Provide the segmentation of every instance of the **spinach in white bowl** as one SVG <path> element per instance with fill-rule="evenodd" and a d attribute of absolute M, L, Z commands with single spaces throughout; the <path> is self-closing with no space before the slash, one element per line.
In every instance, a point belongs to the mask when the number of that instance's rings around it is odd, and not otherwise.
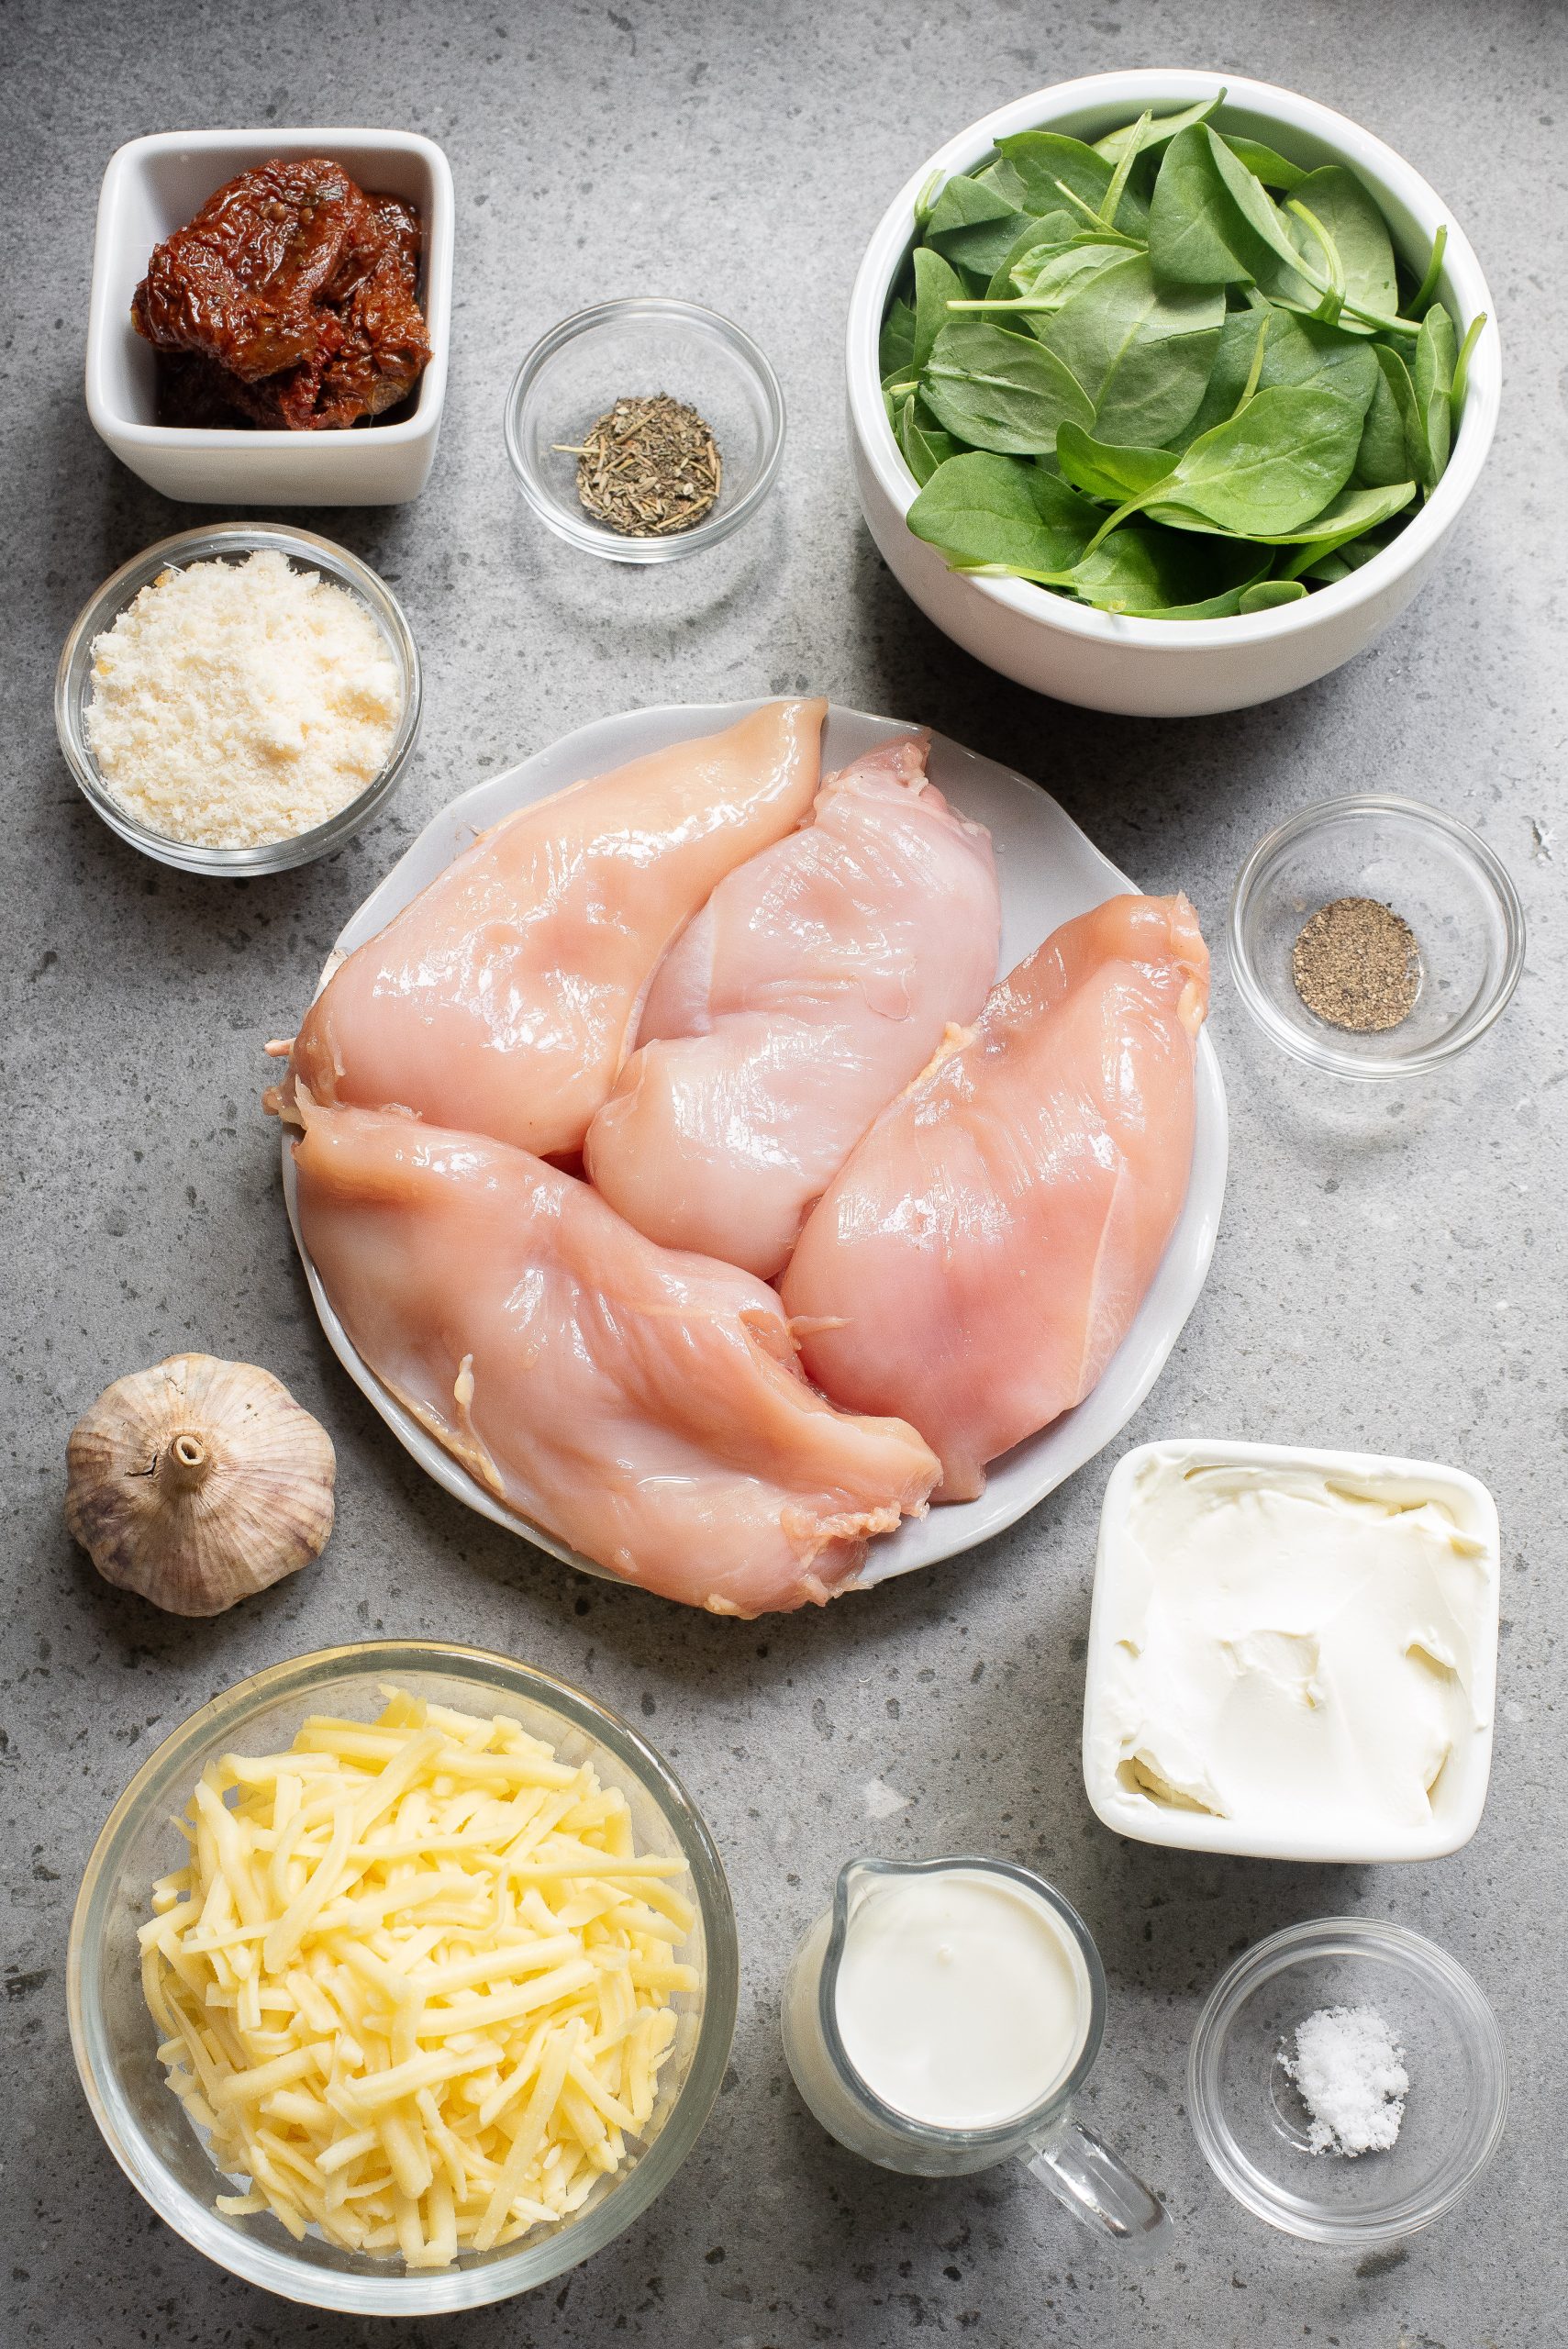
<path fill-rule="evenodd" d="M 1343 162 L 1307 170 L 1257 141 L 1217 128 L 1224 89 L 1176 114 L 1140 117 L 1091 144 L 1046 129 L 1003 136 L 986 161 L 921 192 L 916 244 L 882 324 L 879 363 L 890 422 L 918 491 L 907 525 L 962 573 L 1024 579 L 1106 612 L 1174 619 L 1219 618 L 1267 610 L 1351 573 L 1390 542 L 1441 478 L 1482 316 L 1461 327 L 1437 296 L 1446 236 L 1440 228 L 1419 281 L 1402 268 L 1378 203 Z"/>

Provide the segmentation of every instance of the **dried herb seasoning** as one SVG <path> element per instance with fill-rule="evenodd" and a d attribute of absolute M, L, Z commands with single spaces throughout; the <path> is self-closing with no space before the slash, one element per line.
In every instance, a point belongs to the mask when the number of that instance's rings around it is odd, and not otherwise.
<path fill-rule="evenodd" d="M 1414 1007 L 1421 982 L 1418 942 L 1408 924 L 1382 901 L 1348 896 L 1321 907 L 1302 927 L 1292 952 L 1292 973 L 1296 990 L 1305 1005 L 1321 1019 L 1355 1033 L 1379 1033 L 1400 1025 Z"/>
<path fill-rule="evenodd" d="M 577 457 L 576 485 L 582 507 L 595 520 L 626 537 L 668 536 L 694 527 L 710 512 L 721 488 L 721 458 L 711 429 L 693 407 L 662 394 L 651 397 L 621 398 L 589 428 L 581 445 L 562 450 Z"/>

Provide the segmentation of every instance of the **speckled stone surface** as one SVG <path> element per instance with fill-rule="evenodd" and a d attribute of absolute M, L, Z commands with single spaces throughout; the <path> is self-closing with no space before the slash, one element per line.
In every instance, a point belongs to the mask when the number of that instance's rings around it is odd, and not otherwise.
<path fill-rule="evenodd" d="M 1541 2349 L 1564 2336 L 1560 2163 L 1564 2076 L 1563 1218 L 1563 512 L 1564 17 L 1541 0 L 1060 5 L 577 0 L 140 6 L 17 0 L 4 12 L 7 298 L 0 325 L 0 425 L 7 487 L 3 964 L 7 1087 L 6 1608 L 0 1742 L 7 1889 L 2 2337 L 17 2349 L 416 2341 L 436 2349 L 610 2343 L 757 2349 L 969 2339 L 994 2349 L 1245 2349 L 1299 2341 L 1363 2349 Z M 317 1330 L 283 1215 L 260 1043 L 292 1026 L 339 925 L 414 831 L 452 793 L 603 711 L 806 687 L 936 726 L 1039 779 L 1148 886 L 1189 889 L 1216 938 L 1238 860 L 1288 810 L 1360 785 L 1425 795 L 1479 827 L 1517 877 L 1532 925 L 1527 977 L 1495 1034 L 1429 1089 L 1334 1091 L 1270 1055 L 1220 977 L 1213 1019 L 1234 1119 L 1231 1191 L 1212 1279 L 1161 1383 L 1124 1441 L 1175 1431 L 1311 1439 L 1453 1458 L 1491 1483 L 1505 1525 L 1505 1627 L 1493 1790 L 1479 1836 L 1459 1857 L 1419 1868 L 1313 1869 L 1173 1856 L 1116 1842 L 1088 1813 L 1075 1757 L 1095 1529 L 1109 1459 L 1093 1464 L 1003 1541 L 870 1598 L 757 1627 L 696 1618 L 569 1575 L 424 1481 L 337 1368 Z M 526 2301 L 416 2328 L 347 2322 L 268 2299 L 206 2265 L 143 2207 L 103 2148 L 72 2076 L 64 2013 L 65 1935 L 79 1871 L 115 1795 L 157 1741 L 209 1694 L 269 1660 L 377 1631 L 453 1635 L 536 1659 L 624 1709 L 668 1751 L 705 1807 L 732 1876 L 745 1960 L 734 2064 L 703 2143 L 663 2199 L 595 2262 Z M 884 573 L 858 518 L 843 443 L 839 336 L 857 255 L 889 195 L 921 155 L 1002 98 L 1094 68 L 1151 61 L 1225 66 L 1305 89 L 1377 129 L 1445 192 L 1491 273 L 1507 344 L 1504 420 L 1488 472 L 1440 574 L 1376 650 L 1310 692 L 1229 719 L 1140 725 L 1055 707 L 995 678 L 933 633 Z M 444 143 L 458 184 L 457 312 L 446 427 L 432 481 L 416 506 L 318 518 L 395 583 L 427 662 L 426 732 L 395 807 L 331 862 L 247 887 L 182 880 L 120 847 L 74 793 L 51 734 L 51 670 L 72 615 L 113 565 L 198 515 L 147 493 L 92 436 L 80 389 L 94 206 L 109 151 L 151 128 L 307 120 L 412 125 Z M 1082 1908 L 1110 1977 L 1109 2032 L 1086 2116 L 1160 2187 L 1180 2230 L 1168 2262 L 1127 2277 L 1017 2169 L 943 2187 L 881 2175 L 826 2142 L 786 2081 L 775 2020 L 785 1955 L 849 1853 L 988 1849 L 1038 1865 Z M 1185 2046 L 1203 1994 L 1232 1954 L 1285 1921 L 1340 1909 L 1396 1918 L 1472 1966 L 1499 2012 L 1513 2064 L 1513 2120 L 1495 2167 L 1446 2223 L 1362 2263 L 1292 2244 L 1235 2208 L 1203 2165 L 1183 2110 Z M 705 297 L 757 333 L 780 367 L 792 413 L 785 471 L 764 520 L 705 561 L 645 573 L 589 563 L 542 534 L 514 494 L 499 436 L 503 390 L 539 330 L 597 295 L 652 289 Z M 193 1346 L 268 1364 L 331 1428 L 340 1457 L 339 1527 L 320 1565 L 212 1625 L 176 1623 L 101 1585 L 60 1524 L 65 1432 L 108 1377 Z"/>

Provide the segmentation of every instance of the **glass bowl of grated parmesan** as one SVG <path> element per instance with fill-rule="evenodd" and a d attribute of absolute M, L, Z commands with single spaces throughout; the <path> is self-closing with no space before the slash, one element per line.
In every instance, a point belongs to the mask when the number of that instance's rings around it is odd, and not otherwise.
<path fill-rule="evenodd" d="M 234 523 L 183 532 L 150 546 L 110 577 L 77 617 L 63 648 L 56 677 L 56 724 L 62 752 L 83 795 L 111 829 L 143 852 L 183 870 L 239 878 L 285 870 L 332 852 L 360 829 L 397 788 L 415 746 L 422 705 L 419 659 L 404 611 L 384 580 L 347 550 L 311 532 L 265 524 Z"/>
<path fill-rule="evenodd" d="M 213 1699 L 157 1750 L 120 1797 L 87 1863 L 67 1956 L 67 2001 L 75 2060 L 95 2118 L 116 2159 L 157 2214 L 210 2259 L 263 2288 L 319 2308 L 408 2319 L 484 2306 L 544 2283 L 604 2247 L 665 2188 L 708 2117 L 728 2058 L 737 2005 L 737 1933 L 721 1862 L 702 1820 L 664 1761 L 620 1719 L 567 1685 L 511 1659 L 439 1642 L 383 1640 L 279 1663 Z"/>
<path fill-rule="evenodd" d="M 1489 2003 L 1466 1970 L 1435 1943 L 1396 1924 L 1351 1916 L 1306 1921 L 1274 1933 L 1245 1952 L 1219 1978 L 1201 2014 L 1188 2054 L 1188 2112 L 1202 2152 L 1235 2199 L 1268 2224 L 1302 2239 L 1360 2251 L 1396 2242 L 1440 2221 L 1474 2184 L 1498 2146 L 1507 2119 L 1508 2084 L 1500 2031 Z"/>

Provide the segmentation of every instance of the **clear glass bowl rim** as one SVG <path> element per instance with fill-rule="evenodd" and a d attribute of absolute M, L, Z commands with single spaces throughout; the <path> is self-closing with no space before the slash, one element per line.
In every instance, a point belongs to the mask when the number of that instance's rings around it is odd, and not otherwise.
<path fill-rule="evenodd" d="M 536 342 L 519 365 L 506 396 L 504 421 L 507 455 L 526 501 L 537 517 L 559 536 L 581 549 L 623 562 L 650 562 L 673 559 L 717 543 L 751 517 L 773 487 L 782 458 L 786 422 L 784 395 L 776 373 L 762 350 L 742 328 L 706 306 L 673 296 L 619 296 L 586 307 L 562 319 Z M 548 362 L 571 343 L 624 319 L 651 318 L 695 323 L 722 340 L 757 382 L 768 415 L 769 430 L 756 480 L 743 495 L 691 529 L 662 539 L 632 539 L 577 518 L 561 507 L 542 486 L 524 442 L 520 421 L 528 395 Z"/>
<path fill-rule="evenodd" d="M 835 1882 L 829 1934 L 822 1962 L 817 1991 L 818 2024 L 826 2048 L 846 2092 L 878 2127 L 902 2134 L 912 2143 L 954 2154 L 995 2148 L 999 2157 L 1020 2140 L 1043 2132 L 1060 2116 L 1094 2067 L 1103 2043 L 1107 2000 L 1106 1979 L 1098 1949 L 1083 1918 L 1061 1892 L 1040 1875 L 1016 1863 L 972 1854 L 914 1861 L 853 1857 L 841 1866 Z M 861 2075 L 845 2048 L 837 2021 L 835 1992 L 847 1934 L 851 1878 L 862 1875 L 904 1876 L 949 1872 L 959 1868 L 1003 1876 L 1043 1900 L 1073 1943 L 1086 1972 L 1090 2006 L 1084 2040 L 1069 2069 L 1043 2099 L 1004 2121 L 973 2130 L 930 2125 L 887 2104 Z"/>
<path fill-rule="evenodd" d="M 210 1699 L 160 1744 L 121 1792 L 95 1843 L 74 1906 L 67 1955 L 67 2016 L 79 2077 L 98 2129 L 123 2171 L 155 2212 L 194 2247 L 230 2272 L 286 2299 L 351 2313 L 414 2318 L 489 2305 L 549 2281 L 604 2247 L 662 2192 L 695 2142 L 717 2098 L 729 2054 L 738 2005 L 739 1950 L 730 1894 L 719 1854 L 688 1792 L 662 1757 L 625 1720 L 567 1682 L 516 1659 L 452 1642 L 386 1639 L 317 1651 L 267 1666 Z M 311 2266 L 289 2249 L 245 2233 L 171 2178 L 137 2129 L 121 2130 L 104 2087 L 115 2066 L 91 2024 L 91 1988 L 118 1846 L 150 1808 L 181 1809 L 195 1779 L 195 1758 L 218 1736 L 237 1736 L 259 1706 L 353 1675 L 368 1681 L 424 1670 L 473 1680 L 476 1689 L 533 1699 L 563 1714 L 639 1778 L 666 1813 L 688 1861 L 707 1947 L 698 2038 L 684 2083 L 648 2154 L 582 2218 L 476 2265 L 411 2276 L 389 2262 L 377 2273 Z"/>
<path fill-rule="evenodd" d="M 59 745 L 77 785 L 99 816 L 121 838 L 162 863 L 185 871 L 239 878 L 288 870 L 328 853 L 358 831 L 397 787 L 417 742 L 422 710 L 422 674 L 417 649 L 402 606 L 378 573 L 351 551 L 321 535 L 286 525 L 240 521 L 193 528 L 154 542 L 122 564 L 83 605 L 69 630 L 57 665 L 54 703 Z M 72 691 L 72 672 L 80 649 L 108 629 L 139 591 L 172 562 L 189 562 L 272 549 L 299 560 L 355 592 L 379 623 L 399 672 L 404 704 L 385 766 L 364 790 L 319 827 L 279 841 L 237 850 L 177 840 L 142 826 L 109 792 L 99 774 L 84 729 L 85 697 Z"/>
<path fill-rule="evenodd" d="M 1438 1944 L 1393 1922 L 1353 1917 L 1310 1920 L 1282 1930 L 1253 1945 L 1226 1969 L 1207 2000 L 1190 2043 L 1187 2069 L 1188 2110 L 1195 2136 L 1212 2170 L 1235 2199 L 1265 2222 L 1301 2239 L 1346 2246 L 1368 2246 L 1392 2242 L 1428 2227 L 1458 2201 L 1489 2163 L 1504 2133 L 1508 2102 L 1507 2063 L 1500 2031 L 1490 2004 L 1468 1972 Z M 1451 2010 L 1457 2009 L 1479 2058 L 1484 2081 L 1476 2112 L 1465 2138 L 1451 2150 L 1443 2167 L 1425 2188 L 1399 2198 L 1380 2210 L 1335 2213 L 1278 2186 L 1242 2152 L 1225 2117 L 1218 2071 L 1229 2032 L 1246 1998 L 1269 1979 L 1307 1958 L 1376 1955 L 1419 1977 Z"/>
<path fill-rule="evenodd" d="M 1292 1056 L 1336 1074 L 1362 1081 L 1424 1074 L 1455 1056 L 1486 1032 L 1507 1006 L 1525 967 L 1526 925 L 1522 904 L 1511 877 L 1488 842 L 1461 819 L 1425 803 L 1395 795 L 1346 795 L 1305 807 L 1266 834 L 1249 853 L 1238 875 L 1230 899 L 1227 933 L 1229 964 L 1236 990 L 1250 1013 L 1273 1041 Z M 1329 823 L 1347 818 L 1394 814 L 1444 834 L 1463 852 L 1496 900 L 1507 941 L 1502 972 L 1489 995 L 1479 1000 L 1452 1030 L 1422 1051 L 1400 1056 L 1356 1055 L 1296 1028 L 1275 1010 L 1257 974 L 1245 942 L 1245 919 L 1262 873 L 1279 852 Z"/>

